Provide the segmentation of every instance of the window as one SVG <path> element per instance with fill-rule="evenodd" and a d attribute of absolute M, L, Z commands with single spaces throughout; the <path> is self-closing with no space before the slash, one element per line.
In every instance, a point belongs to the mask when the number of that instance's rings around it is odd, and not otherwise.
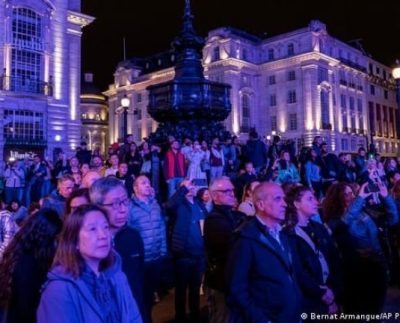
<path fill-rule="evenodd" d="M 374 85 L 370 85 L 370 93 L 371 95 L 375 95 L 375 86 Z"/>
<path fill-rule="evenodd" d="M 296 103 L 296 91 L 294 90 L 289 90 L 287 94 L 287 103 L 291 104 L 292 103 Z"/>
<path fill-rule="evenodd" d="M 323 90 L 320 94 L 321 112 L 321 123 L 322 129 L 330 129 L 331 128 L 329 114 L 329 94 L 328 92 Z"/>
<path fill-rule="evenodd" d="M 388 91 L 386 90 L 384 90 L 384 98 L 387 99 L 388 99 Z"/>
<path fill-rule="evenodd" d="M 359 123 L 359 128 L 362 132 L 364 129 L 364 123 L 363 106 L 362 101 L 361 99 L 357 99 L 357 108 Z"/>
<path fill-rule="evenodd" d="M 387 75 L 386 70 L 381 71 L 383 72 L 383 79 L 386 80 L 387 79 Z"/>
<path fill-rule="evenodd" d="M 297 115 L 296 113 L 293 113 L 289 114 L 289 130 L 293 130 L 291 131 L 297 130 Z"/>
<path fill-rule="evenodd" d="M 348 125 L 347 122 L 347 109 L 345 107 L 341 107 L 342 123 L 343 129 L 346 133 Z"/>
<path fill-rule="evenodd" d="M 293 71 L 289 71 L 287 74 L 287 81 L 292 81 L 296 79 L 296 76 L 295 71 L 291 70 Z"/>
<path fill-rule="evenodd" d="M 11 90 L 45 94 L 45 89 L 41 74 L 42 68 L 44 51 L 42 29 L 42 18 L 32 10 L 23 7 L 13 9 L 12 24 L 12 39 L 11 62 L 11 71 L 10 88 Z"/>
<path fill-rule="evenodd" d="M 341 106 L 342 108 L 346 108 L 347 107 L 346 100 L 346 96 L 343 94 L 341 94 L 340 98 Z"/>
<path fill-rule="evenodd" d="M 137 120 L 141 120 L 142 118 L 142 110 L 140 109 L 135 110 L 137 111 Z"/>
<path fill-rule="evenodd" d="M 242 51 L 242 60 L 247 61 L 248 57 L 247 53 L 247 49 L 243 48 Z"/>
<path fill-rule="evenodd" d="M 272 107 L 276 106 L 277 102 L 276 101 L 276 94 L 272 94 L 271 96 L 270 94 L 270 106 Z"/>
<path fill-rule="evenodd" d="M 270 77 L 269 75 L 269 84 L 271 85 L 276 84 L 276 76 L 275 75 L 271 75 Z"/>
<path fill-rule="evenodd" d="M 350 114 L 351 124 L 352 132 L 355 132 L 356 127 L 355 124 L 356 115 L 355 114 L 355 108 L 354 99 L 355 98 L 351 97 L 349 99 L 349 104 Z"/>
<path fill-rule="evenodd" d="M 271 116 L 271 131 L 276 131 L 277 129 L 277 116 Z"/>
<path fill-rule="evenodd" d="M 324 67 L 320 67 L 322 66 L 318 67 L 318 83 L 320 83 L 324 81 L 328 81 L 328 69 Z"/>
<path fill-rule="evenodd" d="M 242 109 L 241 132 L 249 132 L 250 128 L 250 98 L 248 94 L 244 94 L 242 97 Z"/>
<path fill-rule="evenodd" d="M 213 61 L 216 61 L 220 59 L 220 51 L 218 46 L 216 47 L 214 47 L 213 52 Z"/>
<path fill-rule="evenodd" d="M 136 102 L 138 103 L 142 102 L 142 94 L 141 93 L 137 93 L 136 98 Z"/>
<path fill-rule="evenodd" d="M 341 139 L 341 147 L 342 151 L 348 151 L 348 139 L 343 139 L 345 138 Z"/>
<path fill-rule="evenodd" d="M 351 151 L 356 151 L 357 149 L 357 144 L 355 139 L 351 139 Z"/>
<path fill-rule="evenodd" d="M 273 60 L 275 59 L 274 55 L 275 57 L 274 53 L 274 49 L 269 49 L 268 52 L 268 60 Z"/>
<path fill-rule="evenodd" d="M 45 140 L 45 128 L 44 117 L 43 113 L 35 112 L 27 110 L 4 110 L 4 126 L 3 130 L 5 139 L 15 139 L 23 141 L 41 140 Z"/>
<path fill-rule="evenodd" d="M 291 43 L 289 45 L 288 43 L 287 50 L 287 55 L 289 56 L 293 56 L 294 54 L 294 45 L 295 44 Z"/>

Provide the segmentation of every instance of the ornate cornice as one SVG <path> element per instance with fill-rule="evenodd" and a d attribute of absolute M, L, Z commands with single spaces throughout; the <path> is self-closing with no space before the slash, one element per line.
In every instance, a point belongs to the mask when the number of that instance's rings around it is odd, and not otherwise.
<path fill-rule="evenodd" d="M 82 28 L 88 25 L 94 21 L 95 19 L 94 17 L 87 15 L 84 14 L 79 12 L 73 11 L 68 10 L 68 17 L 67 15 L 68 22 L 72 23 L 72 24 L 80 26 Z"/>

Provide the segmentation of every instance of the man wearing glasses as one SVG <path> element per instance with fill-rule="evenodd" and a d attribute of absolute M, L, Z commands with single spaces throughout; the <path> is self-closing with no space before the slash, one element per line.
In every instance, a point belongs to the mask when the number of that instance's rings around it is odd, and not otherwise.
<path fill-rule="evenodd" d="M 204 236 L 207 264 L 205 276 L 205 285 L 207 288 L 207 299 L 209 310 L 209 317 L 210 323 L 218 322 L 219 323 L 229 322 L 229 311 L 225 303 L 225 297 L 226 287 L 224 283 L 225 279 L 224 272 L 228 254 L 231 248 L 234 234 L 239 225 L 245 221 L 246 217 L 242 212 L 233 210 L 237 203 L 235 196 L 235 189 L 232 183 L 228 177 L 219 177 L 213 181 L 209 189 L 214 205 L 213 211 L 208 216 L 205 220 L 204 227 Z"/>
<path fill-rule="evenodd" d="M 89 192 L 91 202 L 95 203 L 105 208 L 107 212 L 110 224 L 110 228 L 113 238 L 113 244 L 114 248 L 122 258 L 122 270 L 126 275 L 133 295 L 144 320 L 143 291 L 144 265 L 144 248 L 142 239 L 138 231 L 127 226 L 128 212 L 130 201 L 124 185 L 120 180 L 113 176 L 109 176 L 96 180 L 90 188 Z"/>

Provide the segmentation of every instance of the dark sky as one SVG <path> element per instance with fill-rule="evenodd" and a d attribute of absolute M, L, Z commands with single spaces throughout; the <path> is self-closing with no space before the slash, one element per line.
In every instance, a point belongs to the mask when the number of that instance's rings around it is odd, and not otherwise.
<path fill-rule="evenodd" d="M 265 32 L 272 36 L 307 26 L 311 19 L 319 19 L 327 25 L 328 33 L 344 41 L 362 38 L 363 48 L 379 61 L 390 66 L 400 57 L 400 0 L 394 0 L 260 0 L 191 0 L 195 28 L 199 35 L 206 36 L 209 30 L 223 26 L 232 26 L 260 35 Z M 82 71 L 92 71 L 95 75 L 95 83 L 104 91 L 113 80 L 113 76 L 117 63 L 123 59 L 123 40 L 125 36 L 127 57 L 145 57 L 169 49 L 171 42 L 181 29 L 184 0 L 82 0 L 82 12 L 96 17 L 95 21 L 83 29 L 82 44 Z"/>

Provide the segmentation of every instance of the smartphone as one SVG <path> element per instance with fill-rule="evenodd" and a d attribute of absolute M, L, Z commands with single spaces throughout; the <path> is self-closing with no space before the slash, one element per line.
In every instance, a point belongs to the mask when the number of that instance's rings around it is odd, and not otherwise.
<path fill-rule="evenodd" d="M 365 189 L 366 193 L 373 193 L 378 192 L 380 191 L 379 187 L 376 183 L 370 182 L 369 182 Z"/>

